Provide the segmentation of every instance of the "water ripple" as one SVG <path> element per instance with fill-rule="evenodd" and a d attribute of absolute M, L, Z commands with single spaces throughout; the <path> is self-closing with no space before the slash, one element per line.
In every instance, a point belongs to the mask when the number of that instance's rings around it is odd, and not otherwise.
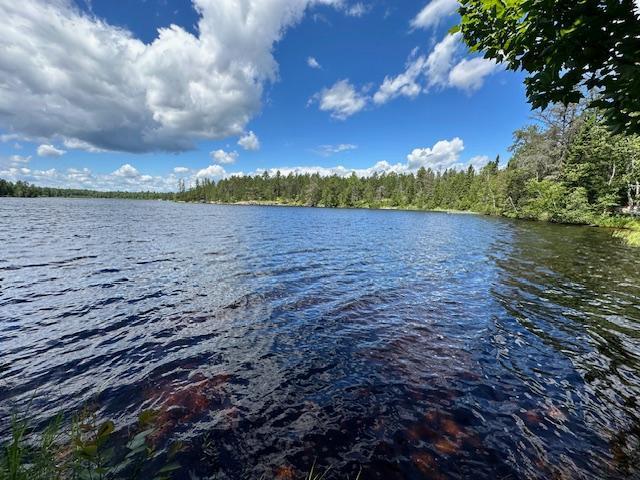
<path fill-rule="evenodd" d="M 42 421 L 60 410 L 74 410 L 93 400 L 102 406 L 99 414 L 131 422 L 142 408 L 158 408 L 163 425 L 154 439 L 161 449 L 171 437 L 187 441 L 178 478 L 282 478 L 305 471 L 314 461 L 334 467 L 326 479 L 354 476 L 361 466 L 366 479 L 471 478 L 633 478 L 638 476 L 640 433 L 640 256 L 598 229 L 537 224 L 469 216 L 407 212 L 240 207 L 104 200 L 0 199 L 0 214 L 13 228 L 0 230 L 0 350 L 0 415 L 31 402 Z"/>

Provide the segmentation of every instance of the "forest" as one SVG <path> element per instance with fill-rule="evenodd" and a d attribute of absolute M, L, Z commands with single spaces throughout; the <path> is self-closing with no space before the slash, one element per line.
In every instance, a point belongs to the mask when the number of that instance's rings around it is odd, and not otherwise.
<path fill-rule="evenodd" d="M 258 176 L 235 176 L 215 182 L 205 179 L 189 189 L 182 189 L 176 195 L 177 200 L 226 203 L 249 202 L 331 207 L 387 208 L 472 211 L 479 213 L 566 223 L 601 224 L 613 214 L 637 214 L 640 197 L 640 137 L 634 134 L 612 133 L 600 111 L 586 108 L 581 104 L 556 105 L 536 114 L 532 123 L 515 131 L 510 149 L 511 158 L 502 169 L 499 157 L 477 170 L 470 166 L 464 171 L 453 169 L 438 171 L 422 167 L 414 173 L 383 173 L 361 178 L 353 174 L 347 177 L 308 174 L 270 175 L 266 172 Z"/>
<path fill-rule="evenodd" d="M 174 198 L 174 194 L 148 191 L 144 192 L 112 191 L 101 191 L 81 189 L 64 189 L 48 187 L 36 186 L 23 181 L 11 182 L 0 178 L 0 197 L 61 197 L 84 198 L 106 198 L 141 199 L 160 199 L 169 200 Z"/>
<path fill-rule="evenodd" d="M 158 199 L 194 202 L 247 203 L 263 203 L 320 207 L 383 208 L 468 211 L 485 214 L 565 223 L 611 225 L 613 215 L 618 220 L 616 225 L 625 224 L 619 217 L 640 215 L 640 136 L 633 133 L 613 133 L 601 111 L 578 104 L 556 104 L 535 114 L 531 123 L 515 131 L 510 151 L 511 157 L 504 166 L 497 157 L 478 170 L 471 166 L 464 170 L 452 169 L 437 171 L 423 167 L 414 172 L 374 174 L 368 177 L 309 174 L 270 175 L 266 172 L 253 176 L 232 176 L 215 182 L 209 179 L 197 180 L 191 188 L 185 188 L 182 182 L 177 193 L 139 192 L 106 192 L 87 190 L 40 187 L 20 181 L 13 183 L 0 179 L 0 196 L 35 197 L 39 196 L 60 197 Z"/>

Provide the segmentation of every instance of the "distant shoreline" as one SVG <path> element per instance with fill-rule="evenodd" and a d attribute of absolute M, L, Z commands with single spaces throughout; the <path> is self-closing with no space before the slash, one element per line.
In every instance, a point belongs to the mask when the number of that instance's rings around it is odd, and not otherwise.
<path fill-rule="evenodd" d="M 187 201 L 170 198 L 172 194 L 164 194 L 164 198 L 147 198 L 134 195 L 130 196 L 94 196 L 56 195 L 17 196 L 5 195 L 0 198 L 56 198 L 134 200 L 167 201 L 175 203 L 236 206 L 261 206 L 314 208 L 348 210 L 374 210 L 401 211 L 454 214 L 461 215 L 473 215 L 548 223 L 559 225 L 565 225 L 586 226 L 611 229 L 615 237 L 623 240 L 626 244 L 636 247 L 640 247 L 640 220 L 632 217 L 622 216 L 603 217 L 592 223 L 582 223 L 554 222 L 532 218 L 485 213 L 468 210 L 444 209 L 423 209 L 409 206 L 405 207 L 383 206 L 378 207 L 360 206 L 341 206 L 307 205 L 299 203 L 293 203 L 255 200 L 249 201 L 226 202 L 216 201 Z"/>
<path fill-rule="evenodd" d="M 204 202 L 189 202 L 176 200 L 176 202 L 183 203 L 197 203 L 213 205 L 242 206 L 261 206 L 314 208 L 347 210 L 351 209 L 364 210 L 376 210 L 409 211 L 416 212 L 487 216 L 497 218 L 505 218 L 515 220 L 533 221 L 558 225 L 567 225 L 603 228 L 609 229 L 613 231 L 613 236 L 621 239 L 631 246 L 640 247 L 640 221 L 632 217 L 603 217 L 599 222 L 593 223 L 580 223 L 554 222 L 532 218 L 518 217 L 512 217 L 504 215 L 495 215 L 467 210 L 443 209 L 424 209 L 408 207 L 395 207 L 391 206 L 371 207 L 362 206 L 344 207 L 338 206 L 334 207 L 305 205 L 303 204 L 269 201 L 249 201 L 227 202 L 214 201 Z"/>
<path fill-rule="evenodd" d="M 407 207 L 402 207 L 384 206 L 378 207 L 356 206 L 335 206 L 337 207 L 318 205 L 314 206 L 296 203 L 292 203 L 268 201 L 248 201 L 226 202 L 215 201 L 203 202 L 197 202 L 175 201 L 179 203 L 198 203 L 214 205 L 247 206 L 263 206 L 286 207 L 316 208 L 323 209 L 332 209 L 347 210 L 351 209 L 364 210 L 381 210 L 406 211 L 443 213 L 473 215 L 492 216 L 490 215 L 467 210 L 443 209 L 426 209 Z"/>

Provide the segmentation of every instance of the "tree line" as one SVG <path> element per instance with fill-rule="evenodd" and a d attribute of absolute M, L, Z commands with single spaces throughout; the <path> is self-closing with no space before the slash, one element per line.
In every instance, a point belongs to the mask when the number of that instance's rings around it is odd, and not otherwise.
<path fill-rule="evenodd" d="M 374 174 L 368 177 L 307 174 L 270 175 L 266 172 L 257 176 L 233 176 L 215 182 L 207 179 L 175 194 L 178 200 L 227 203 L 244 202 L 262 202 L 327 207 L 399 208 L 436 210 L 440 209 L 463 210 L 495 215 L 573 223 L 598 223 L 600 219 L 622 211 L 635 212 L 640 198 L 640 136 L 614 133 L 607 126 L 602 112 L 575 104 L 565 106 L 558 104 L 537 115 L 534 122 L 516 131 L 510 151 L 512 156 L 505 168 L 500 168 L 499 157 L 477 170 L 471 166 L 462 171 L 451 169 L 439 171 L 423 167 L 415 172 Z"/>
<path fill-rule="evenodd" d="M 34 197 L 38 196 L 100 198 L 160 199 L 186 201 L 231 203 L 244 202 L 269 203 L 325 207 L 390 208 L 437 210 L 459 210 L 512 217 L 571 223 L 599 224 L 612 215 L 623 213 L 640 214 L 640 135 L 624 133 L 613 133 L 602 110 L 584 107 L 585 103 L 564 105 L 558 104 L 536 114 L 534 121 L 514 132 L 510 161 L 502 168 L 498 157 L 479 169 L 470 166 L 464 170 L 450 169 L 439 171 L 423 167 L 412 173 L 377 173 L 367 177 L 309 174 L 271 175 L 267 172 L 254 176 L 234 176 L 216 181 L 205 179 L 186 189 L 183 182 L 177 193 L 139 192 L 107 192 L 88 190 L 39 187 L 20 181 L 13 183 L 0 179 L 0 196 Z"/>
<path fill-rule="evenodd" d="M 174 193 L 164 193 L 147 191 L 143 192 L 111 191 L 101 191 L 81 189 L 67 189 L 38 186 L 22 181 L 11 182 L 0 178 L 0 197 L 66 197 L 89 198 L 112 198 L 135 199 L 162 199 L 169 200 L 174 198 Z"/>

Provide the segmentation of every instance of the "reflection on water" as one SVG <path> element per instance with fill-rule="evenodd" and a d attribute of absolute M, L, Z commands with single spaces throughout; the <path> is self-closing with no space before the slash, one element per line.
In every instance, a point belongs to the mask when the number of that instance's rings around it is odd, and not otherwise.
<path fill-rule="evenodd" d="M 365 479 L 462 478 L 632 478 L 639 475 L 640 412 L 636 403 L 640 390 L 640 255 L 597 229 L 517 222 L 473 216 L 404 212 L 218 206 L 106 200 L 0 199 L 0 350 L 0 409 L 3 417 L 9 409 L 33 400 L 42 421 L 60 409 L 71 410 L 93 401 L 102 407 L 99 414 L 132 423 L 141 408 L 157 408 L 163 426 L 152 439 L 160 448 L 171 438 L 187 442 L 179 478 L 261 478 L 295 479 L 315 461 L 333 467 L 327 478 L 355 476 L 361 466 Z"/>

